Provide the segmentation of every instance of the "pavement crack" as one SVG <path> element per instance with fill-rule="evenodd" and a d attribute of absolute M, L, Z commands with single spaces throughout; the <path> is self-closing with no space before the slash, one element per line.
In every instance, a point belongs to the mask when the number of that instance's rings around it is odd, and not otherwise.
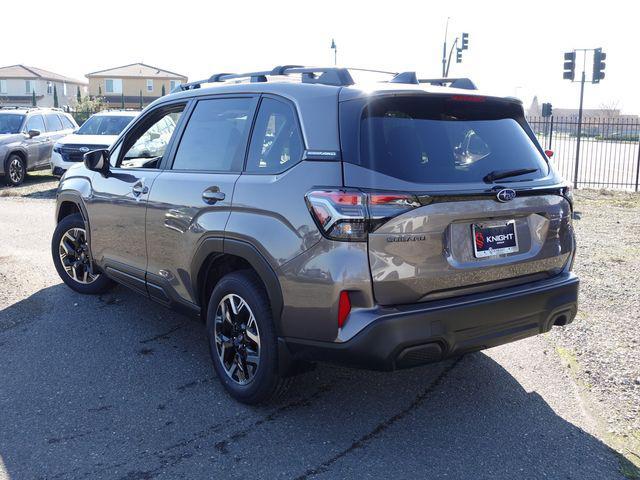
<path fill-rule="evenodd" d="M 169 338 L 170 334 L 171 334 L 185 327 L 185 325 L 183 324 L 174 327 L 165 332 L 161 333 L 145 339 L 139 341 L 139 343 L 144 344 L 163 339 L 164 340 Z"/>
<path fill-rule="evenodd" d="M 412 403 L 396 414 L 388 418 L 377 425 L 370 431 L 356 440 L 348 447 L 319 465 L 308 470 L 301 475 L 295 478 L 295 480 L 305 480 L 323 473 L 327 472 L 331 466 L 344 457 L 357 450 L 363 448 L 370 442 L 393 425 L 407 416 L 421 405 L 437 387 L 441 385 L 446 377 L 464 357 L 460 357 L 447 367 L 414 399 Z"/>
<path fill-rule="evenodd" d="M 214 447 L 220 454 L 227 454 L 229 446 L 233 443 L 245 437 L 256 428 L 266 423 L 274 420 L 284 413 L 297 408 L 310 406 L 317 398 L 331 389 L 331 385 L 327 384 L 320 386 L 312 395 L 298 399 L 281 406 L 265 416 L 260 418 L 245 428 L 237 430 L 229 435 L 224 439 L 215 443 Z"/>

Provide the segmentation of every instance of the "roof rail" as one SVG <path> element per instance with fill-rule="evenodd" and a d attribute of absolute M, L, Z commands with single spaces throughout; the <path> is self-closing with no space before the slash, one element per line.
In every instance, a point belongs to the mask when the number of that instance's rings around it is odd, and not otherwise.
<path fill-rule="evenodd" d="M 42 109 L 58 111 L 65 112 L 64 109 L 56 107 L 46 107 L 27 105 L 0 105 L 0 109 L 5 110 L 38 110 Z"/>
<path fill-rule="evenodd" d="M 171 93 L 199 88 L 206 83 L 218 83 L 230 80 L 249 79 L 250 82 L 266 82 L 269 76 L 286 76 L 294 74 L 300 74 L 302 83 L 306 83 L 339 86 L 349 86 L 355 83 L 349 71 L 360 71 L 393 75 L 390 83 L 418 84 L 422 83 L 466 89 L 477 89 L 469 78 L 418 79 L 415 72 L 403 72 L 399 73 L 377 70 L 337 67 L 309 67 L 297 65 L 279 65 L 270 70 L 240 73 L 216 73 L 205 79 L 182 84 L 173 89 Z"/>
<path fill-rule="evenodd" d="M 428 83 L 435 86 L 447 86 L 451 88 L 455 88 L 471 90 L 477 90 L 476 85 L 468 78 L 461 77 L 463 78 L 445 78 L 423 79 L 418 79 L 419 83 Z"/>

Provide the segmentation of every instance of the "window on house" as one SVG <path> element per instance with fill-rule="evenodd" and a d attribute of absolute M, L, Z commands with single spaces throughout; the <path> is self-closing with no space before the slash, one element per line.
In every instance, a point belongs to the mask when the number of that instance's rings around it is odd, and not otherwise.
<path fill-rule="evenodd" d="M 170 80 L 170 91 L 172 91 L 182 83 L 181 81 L 177 80 Z"/>
<path fill-rule="evenodd" d="M 63 96 L 67 96 L 67 84 L 65 83 L 63 83 Z"/>
<path fill-rule="evenodd" d="M 148 92 L 152 92 L 153 90 L 153 80 L 151 79 L 147 79 L 146 82 L 146 87 Z"/>
<path fill-rule="evenodd" d="M 32 81 L 30 80 L 25 80 L 25 92 L 29 94 L 31 94 L 33 91 L 34 93 L 34 86 Z"/>
<path fill-rule="evenodd" d="M 47 94 L 51 95 L 52 93 L 53 95 L 53 85 L 51 81 L 47 82 Z"/>
<path fill-rule="evenodd" d="M 0 94 L 6 94 L 7 92 L 7 85 L 6 80 L 0 80 Z"/>
<path fill-rule="evenodd" d="M 120 79 L 106 79 L 105 82 L 105 93 L 113 93 L 118 94 L 122 93 L 122 80 Z"/>

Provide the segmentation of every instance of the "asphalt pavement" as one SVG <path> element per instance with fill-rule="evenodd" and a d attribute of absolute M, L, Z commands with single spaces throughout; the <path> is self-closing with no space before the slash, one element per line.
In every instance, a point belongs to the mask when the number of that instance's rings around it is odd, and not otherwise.
<path fill-rule="evenodd" d="M 601 429 L 579 387 L 575 384 L 547 339 L 540 336 L 436 365 L 391 373 L 362 371 L 327 365 L 297 377 L 289 393 L 276 404 L 253 408 L 236 403 L 225 394 L 212 369 L 203 328 L 199 322 L 170 311 L 122 287 L 102 296 L 80 296 L 61 283 L 50 260 L 50 239 L 53 228 L 53 200 L 0 197 L 0 479 L 197 479 L 240 478 L 331 479 L 335 478 L 524 479 L 624 479 L 618 455 L 599 439 Z"/>

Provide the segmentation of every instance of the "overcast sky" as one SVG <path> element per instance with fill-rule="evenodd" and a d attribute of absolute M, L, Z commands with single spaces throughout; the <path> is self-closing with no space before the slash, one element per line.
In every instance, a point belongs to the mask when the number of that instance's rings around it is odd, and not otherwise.
<path fill-rule="evenodd" d="M 626 113 L 640 114 L 640 97 L 636 85 L 640 72 L 637 49 L 638 7 L 634 1 L 589 2 L 585 1 L 446 1 L 435 3 L 424 1 L 351 2 L 347 0 L 297 1 L 276 0 L 142 2 L 115 0 L 104 2 L 70 0 L 54 5 L 50 1 L 32 0 L 27 4 L 23 2 L 4 2 L 2 9 L 2 31 L 4 40 L 0 52 L 0 65 L 23 64 L 82 79 L 86 73 L 139 61 L 187 75 L 191 80 L 206 77 L 212 73 L 267 69 L 285 63 L 316 65 L 333 64 L 333 54 L 329 47 L 333 36 L 338 46 L 338 63 L 342 65 L 393 70 L 416 70 L 423 76 L 440 76 L 443 37 L 446 18 L 450 16 L 450 38 L 463 31 L 470 33 L 470 49 L 465 52 L 463 64 L 452 64 L 450 76 L 469 76 L 483 89 L 494 93 L 520 96 L 528 107 L 533 95 L 558 107 L 577 107 L 580 86 L 562 79 L 563 52 L 576 48 L 603 47 L 607 55 L 606 78 L 600 85 L 586 85 L 585 104 L 589 109 L 616 103 Z"/>

